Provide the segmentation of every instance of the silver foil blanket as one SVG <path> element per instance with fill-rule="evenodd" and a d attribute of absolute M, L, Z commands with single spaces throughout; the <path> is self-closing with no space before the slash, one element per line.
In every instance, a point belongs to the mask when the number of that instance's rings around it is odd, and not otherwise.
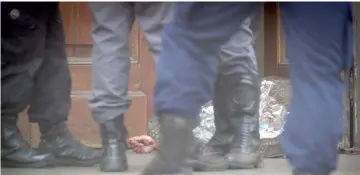
<path fill-rule="evenodd" d="M 291 85 L 289 80 L 279 77 L 266 77 L 262 79 L 261 84 L 260 109 L 259 110 L 260 117 L 259 130 L 262 141 L 261 151 L 262 151 L 264 157 L 277 157 L 281 155 L 279 137 L 283 130 L 283 126 L 285 122 L 285 117 L 288 113 L 287 109 L 286 109 L 290 101 L 291 95 Z M 206 143 L 212 136 L 215 132 L 214 117 L 213 107 L 212 102 L 208 102 L 203 106 L 201 111 L 200 116 L 201 121 L 198 127 L 193 130 L 194 135 L 199 145 Z M 160 139 L 159 138 L 159 127 L 155 118 L 149 122 L 149 135 L 156 140 Z"/>

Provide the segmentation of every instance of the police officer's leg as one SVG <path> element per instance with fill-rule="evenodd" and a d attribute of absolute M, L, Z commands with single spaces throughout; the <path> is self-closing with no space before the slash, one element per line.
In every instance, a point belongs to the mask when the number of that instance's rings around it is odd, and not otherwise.
<path fill-rule="evenodd" d="M 128 98 L 128 85 L 130 65 L 129 40 L 130 32 L 134 19 L 133 11 L 134 3 L 118 2 L 90 2 L 89 7 L 91 8 L 93 17 L 93 27 L 92 34 L 94 42 L 92 69 L 92 95 L 89 100 L 89 104 L 92 110 L 93 116 L 101 125 L 101 134 L 103 141 L 103 145 L 105 152 L 103 160 L 100 165 L 101 171 L 125 171 L 128 167 L 125 153 L 126 149 L 126 141 L 127 133 L 124 124 L 124 113 L 128 111 L 131 102 Z"/>
<path fill-rule="evenodd" d="M 177 3 L 175 7 L 173 20 L 165 27 L 163 35 L 163 49 L 160 55 L 159 62 L 157 66 L 156 75 L 155 105 L 156 112 L 160 119 L 160 147 L 157 155 L 145 169 L 143 174 L 150 175 L 156 174 L 189 173 L 185 160 L 191 152 L 193 140 L 192 129 L 198 125 L 198 116 L 202 105 L 211 99 L 212 93 L 212 88 L 216 74 L 217 60 L 216 56 L 219 50 L 221 45 L 227 41 L 236 30 L 240 23 L 251 10 L 258 3 Z"/>
<path fill-rule="evenodd" d="M 71 103 L 71 99 L 70 95 L 71 91 L 71 80 L 65 49 L 65 40 L 59 8 L 57 3 L 49 3 L 48 7 L 47 20 L 43 25 L 46 25 L 46 41 L 44 51 L 44 56 L 45 58 L 40 68 L 36 73 L 32 99 L 30 103 L 30 107 L 28 112 L 31 122 L 38 122 L 41 134 L 41 141 L 39 145 L 39 148 L 54 155 L 57 160 L 57 165 L 88 166 L 98 163 L 101 153 L 85 146 L 74 138 L 68 131 L 66 123 L 70 109 Z"/>
<path fill-rule="evenodd" d="M 165 2 L 157 2 L 145 3 L 135 3 L 135 7 L 134 10 L 136 19 L 139 23 L 140 27 L 144 33 L 144 35 L 149 44 L 149 51 L 151 55 L 155 62 L 157 62 L 158 58 L 161 48 L 161 33 L 165 25 L 169 23 L 172 18 L 173 12 L 173 3 Z"/>
<path fill-rule="evenodd" d="M 2 24 L 1 31 L 1 117 L 1 162 L 3 167 L 24 167 L 28 168 L 37 167 L 44 167 L 50 165 L 54 165 L 54 159 L 52 155 L 47 153 L 45 154 L 36 149 L 32 149 L 29 144 L 23 139 L 17 126 L 18 113 L 24 111 L 29 102 L 31 96 L 34 83 L 34 77 L 44 59 L 42 55 L 45 41 L 45 35 L 46 27 L 43 22 L 46 18 L 36 18 L 31 8 L 28 3 L 18 3 L 6 2 L 1 4 L 1 20 Z M 38 15 L 45 11 L 37 11 Z"/>
<path fill-rule="evenodd" d="M 220 112 L 221 117 L 228 118 L 229 125 L 234 135 L 228 154 L 226 156 L 230 168 L 257 168 L 261 166 L 262 161 L 259 152 L 260 143 L 259 126 L 259 113 L 260 91 L 260 81 L 258 76 L 257 63 L 255 52 L 255 42 L 260 28 L 261 18 L 261 8 L 264 6 L 260 6 L 254 10 L 249 18 L 245 20 L 237 36 L 235 34 L 233 42 L 230 39 L 230 43 L 222 48 L 220 55 L 221 61 L 217 88 L 215 91 L 216 97 L 223 98 L 222 96 L 225 96 L 225 103 L 219 102 L 224 106 L 219 106 L 223 111 L 227 111 L 227 116 L 223 116 Z"/>
<path fill-rule="evenodd" d="M 346 68 L 351 59 L 353 46 L 352 37 L 351 5 L 349 1 L 342 3 L 285 3 L 281 4 L 281 10 L 285 33 L 285 38 L 287 57 L 290 63 L 290 75 L 293 88 L 293 93 L 290 108 L 290 112 L 285 125 L 282 141 L 282 146 L 285 153 L 291 164 L 295 169 L 294 174 L 306 174 L 323 175 L 328 174 L 337 167 L 338 159 L 338 144 L 342 136 L 344 127 L 343 112 L 343 102 L 344 84 L 340 76 L 341 72 Z"/>
<path fill-rule="evenodd" d="M 255 41 L 259 30 L 260 24 L 261 6 L 254 9 L 253 13 L 239 26 L 237 31 L 226 44 L 222 46 L 220 53 L 220 63 L 215 86 L 213 99 L 215 119 L 214 119 L 216 130 L 213 136 L 199 155 L 194 168 L 200 170 L 222 170 L 229 167 L 234 168 L 252 168 L 258 166 L 261 161 L 260 157 L 257 152 L 260 142 L 258 128 L 258 114 L 260 89 L 257 68 L 257 62 L 255 54 Z M 235 102 L 234 98 L 238 99 Z M 226 154 L 226 160 L 224 157 Z"/>

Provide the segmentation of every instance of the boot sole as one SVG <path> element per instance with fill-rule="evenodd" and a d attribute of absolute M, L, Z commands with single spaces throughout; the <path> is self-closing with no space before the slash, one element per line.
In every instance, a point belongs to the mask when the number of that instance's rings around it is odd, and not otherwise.
<path fill-rule="evenodd" d="M 70 166 L 85 167 L 89 167 L 93 166 L 97 164 L 99 164 L 99 159 L 83 160 L 79 160 L 68 158 L 56 158 L 56 160 L 55 161 L 57 166 Z"/>
<path fill-rule="evenodd" d="M 192 165 L 193 165 L 193 170 L 196 171 L 223 171 L 229 168 L 228 164 L 227 163 L 219 164 L 210 164 L 202 162 L 202 161 L 193 160 L 189 163 Z"/>
<path fill-rule="evenodd" d="M 105 167 L 100 165 L 100 171 L 105 172 L 124 172 L 128 170 L 128 167 L 126 166 L 122 167 L 117 165 L 109 166 Z"/>
<path fill-rule="evenodd" d="M 264 165 L 264 163 L 262 159 L 260 160 L 256 161 L 258 162 L 250 163 L 232 163 L 230 162 L 228 166 L 228 169 L 253 169 L 262 168 Z"/>
<path fill-rule="evenodd" d="M 100 164 L 100 171 L 105 172 L 123 172 L 128 170 L 128 163 L 125 155 L 125 159 L 116 158 L 112 157 L 104 157 Z M 124 166 L 121 166 L 122 165 Z"/>
<path fill-rule="evenodd" d="M 120 168 L 112 169 L 108 168 L 110 169 L 104 168 L 100 168 L 100 171 L 103 172 L 124 172 L 128 170 L 127 168 Z"/>
<path fill-rule="evenodd" d="M 21 163 L 23 164 L 16 162 L 2 161 L 1 166 L 5 168 L 50 168 L 55 167 L 55 163 L 43 162 L 27 163 Z"/>
<path fill-rule="evenodd" d="M 203 162 L 197 161 L 192 161 L 193 169 L 195 171 L 223 171 L 229 169 L 253 169 L 262 168 L 264 164 L 262 159 L 257 162 L 255 163 L 247 163 L 249 164 L 241 163 L 242 164 L 236 163 L 217 164 L 207 164 Z"/>

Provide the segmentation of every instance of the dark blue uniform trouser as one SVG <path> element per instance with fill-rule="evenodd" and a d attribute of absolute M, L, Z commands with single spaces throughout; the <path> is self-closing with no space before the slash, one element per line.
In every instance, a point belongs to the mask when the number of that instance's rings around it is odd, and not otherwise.
<path fill-rule="evenodd" d="M 342 2 L 340 3 L 281 3 L 280 8 L 285 34 L 286 52 L 290 65 L 290 75 L 293 88 L 293 94 L 290 109 L 290 114 L 286 123 L 282 141 L 282 147 L 290 162 L 299 171 L 311 172 L 330 171 L 337 167 L 337 147 L 343 133 L 343 93 L 345 88 L 340 76 L 342 71 L 350 68 L 353 51 L 353 43 L 351 3 Z M 160 55 L 160 61 L 158 65 L 156 75 L 155 106 L 157 114 L 165 113 L 192 119 L 196 119 L 203 104 L 212 98 L 211 89 L 216 69 L 216 55 L 220 49 L 220 45 L 227 41 L 236 30 L 240 22 L 255 8 L 263 4 L 260 3 L 199 3 L 177 3 L 173 22 L 164 28 L 163 39 L 163 51 Z"/>

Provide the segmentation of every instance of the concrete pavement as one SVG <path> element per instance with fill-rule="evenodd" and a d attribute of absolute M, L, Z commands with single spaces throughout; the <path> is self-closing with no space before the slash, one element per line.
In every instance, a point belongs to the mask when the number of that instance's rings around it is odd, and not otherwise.
<path fill-rule="evenodd" d="M 82 175 L 80 174 L 89 175 L 106 175 L 119 174 L 119 173 L 100 173 L 98 167 L 83 168 L 73 167 L 57 167 L 59 168 L 43 169 L 15 169 L 1 168 L 2 175 Z M 194 173 L 194 175 L 220 175 L 225 173 L 227 175 L 285 175 L 291 175 L 291 170 L 288 165 L 285 159 L 266 159 L 265 161 L 264 168 L 253 170 L 232 170 L 220 172 L 204 172 Z M 360 175 L 360 155 L 342 155 L 340 159 L 340 166 L 338 170 L 334 175 Z M 120 173 L 123 175 L 139 175 L 142 169 L 151 159 L 152 155 L 139 155 L 128 152 L 128 159 L 130 168 L 128 172 Z"/>

